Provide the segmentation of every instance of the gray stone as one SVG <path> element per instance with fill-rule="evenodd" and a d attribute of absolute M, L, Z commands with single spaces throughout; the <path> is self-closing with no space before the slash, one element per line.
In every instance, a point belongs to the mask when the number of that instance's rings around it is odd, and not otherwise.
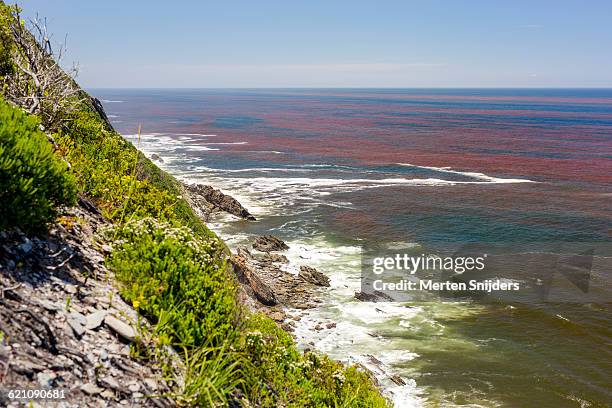
<path fill-rule="evenodd" d="M 277 251 L 281 251 L 289 249 L 288 245 L 277 237 L 270 235 L 265 235 L 257 238 L 253 244 L 253 248 L 260 251 L 264 252 Z"/>
<path fill-rule="evenodd" d="M 82 337 L 85 332 L 85 327 L 84 323 L 86 322 L 86 318 L 79 313 L 70 313 L 67 318 L 67 322 L 72 329 L 74 333 L 78 338 Z"/>
<path fill-rule="evenodd" d="M 153 161 L 157 161 L 161 163 L 164 163 L 164 160 L 157 154 L 155 153 L 151 155 L 150 159 Z"/>
<path fill-rule="evenodd" d="M 71 284 L 68 284 L 64 286 L 65 293 L 66 292 L 70 294 L 76 294 L 77 292 L 77 288 L 76 286 Z"/>
<path fill-rule="evenodd" d="M 187 184 L 183 184 L 188 194 L 189 201 L 191 202 L 196 212 L 200 212 L 206 219 L 210 215 L 211 207 L 219 209 L 236 216 L 248 220 L 256 220 L 254 216 L 235 199 L 210 186 L 197 184 L 191 185 Z"/>
<path fill-rule="evenodd" d="M 21 250 L 24 254 L 28 254 L 33 248 L 32 242 L 27 238 L 25 238 L 25 241 L 21 244 L 19 246 L 19 250 Z"/>
<path fill-rule="evenodd" d="M 62 308 L 59 304 L 55 303 L 52 303 L 52 302 L 45 299 L 40 299 L 38 302 L 42 307 L 48 311 L 54 312 L 57 311 L 61 310 Z"/>
<path fill-rule="evenodd" d="M 37 374 L 37 380 L 40 386 L 44 388 L 49 388 L 53 387 L 55 381 L 56 375 L 53 373 L 45 372 L 41 372 Z"/>
<path fill-rule="evenodd" d="M 146 387 L 153 391 L 157 391 L 158 387 L 157 382 L 155 379 L 151 378 L 145 378 L 144 381 Z"/>
<path fill-rule="evenodd" d="M 110 376 L 105 376 L 107 377 L 103 377 L 100 381 L 100 384 L 106 388 L 109 388 L 118 391 L 122 389 L 117 380 Z"/>
<path fill-rule="evenodd" d="M 85 383 L 87 384 L 83 384 L 80 388 L 83 392 L 89 395 L 95 395 L 99 394 L 104 390 L 92 383 Z"/>
<path fill-rule="evenodd" d="M 94 330 L 98 328 L 103 323 L 105 318 L 107 314 L 107 312 L 103 310 L 99 310 L 97 311 L 92 313 L 87 316 L 86 319 L 85 327 L 90 330 Z"/>
<path fill-rule="evenodd" d="M 130 326 L 111 315 L 107 315 L 104 320 L 105 324 L 113 331 L 121 337 L 126 340 L 130 341 L 134 341 L 136 337 L 136 333 L 134 329 Z"/>
<path fill-rule="evenodd" d="M 133 382 L 128 385 L 128 389 L 133 393 L 140 391 L 140 385 L 137 383 Z"/>
<path fill-rule="evenodd" d="M 100 394 L 100 396 L 107 400 L 113 400 L 115 397 L 115 395 L 113 391 L 107 389 Z"/>

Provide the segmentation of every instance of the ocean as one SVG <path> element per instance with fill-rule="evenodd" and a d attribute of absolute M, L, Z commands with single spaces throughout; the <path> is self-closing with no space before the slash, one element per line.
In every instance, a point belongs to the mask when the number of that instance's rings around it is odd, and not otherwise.
<path fill-rule="evenodd" d="M 181 89 L 118 90 L 100 89 L 91 92 L 102 101 L 114 127 L 149 156 L 156 154 L 164 161 L 159 165 L 180 179 L 212 185 L 237 198 L 259 221 L 250 223 L 227 216 L 216 218 L 210 226 L 232 247 L 243 245 L 255 235 L 274 234 L 289 243 L 287 273 L 296 273 L 300 265 L 311 265 L 331 278 L 331 288 L 324 293 L 322 306 L 304 314 L 295 331 L 299 346 L 315 348 L 343 361 L 358 362 L 378 371 L 381 382 L 398 407 L 603 407 L 612 404 L 612 324 L 610 252 L 595 252 L 589 290 L 601 294 L 597 299 L 577 296 L 570 302 L 561 297 L 552 301 L 453 299 L 416 299 L 399 302 L 360 302 L 353 297 L 361 288 L 362 248 L 382 241 L 410 248 L 435 248 L 454 243 L 534 243 L 606 245 L 612 242 L 612 90 L 598 89 Z M 312 329 L 319 322 L 335 322 L 337 327 L 319 331 Z M 402 382 L 390 381 L 388 373 L 400 375 Z M 139 123 L 143 129 L 139 142 L 136 134 Z"/>

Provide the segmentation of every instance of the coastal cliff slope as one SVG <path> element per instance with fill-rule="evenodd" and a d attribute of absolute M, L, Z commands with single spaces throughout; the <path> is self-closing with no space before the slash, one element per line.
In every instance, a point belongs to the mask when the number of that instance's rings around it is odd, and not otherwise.
<path fill-rule="evenodd" d="M 112 129 L 100 102 L 90 96 L 56 63 L 46 35 L 21 19 L 18 8 L 0 3 L 0 279 L 0 385 L 4 390 L 35 389 L 48 391 L 44 394 L 2 394 L 2 405 L 15 406 L 24 403 L 73 406 L 206 406 L 261 407 L 296 406 L 381 407 L 389 405 L 368 373 L 357 365 L 348 367 L 314 352 L 299 353 L 290 335 L 259 310 L 262 302 L 254 295 L 252 267 L 246 275 L 227 248 L 194 211 L 189 193 L 178 181 L 161 170 Z M 220 197 L 228 207 L 235 207 L 228 197 Z"/>

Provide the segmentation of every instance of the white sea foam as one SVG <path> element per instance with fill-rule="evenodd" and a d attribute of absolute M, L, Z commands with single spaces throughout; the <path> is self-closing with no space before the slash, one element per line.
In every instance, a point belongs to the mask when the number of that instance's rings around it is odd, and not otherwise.
<path fill-rule="evenodd" d="M 218 135 L 214 134 L 195 133 L 177 133 L 172 135 L 181 136 L 191 136 L 208 137 L 215 137 Z"/>
<path fill-rule="evenodd" d="M 118 100 L 111 100 L 103 99 L 102 102 L 105 103 L 124 103 L 124 101 Z"/>
<path fill-rule="evenodd" d="M 245 145 L 249 143 L 245 141 L 241 141 L 243 142 L 221 142 L 205 143 L 203 144 L 210 145 Z"/>
<path fill-rule="evenodd" d="M 403 166 L 425 169 L 443 173 L 454 174 L 470 177 L 477 179 L 482 180 L 488 183 L 532 183 L 536 181 L 525 179 L 501 178 L 490 176 L 483 173 L 475 172 L 465 172 L 453 170 L 449 167 L 420 166 L 408 163 L 397 163 L 398 165 Z M 452 182 L 458 184 L 474 184 L 479 182 L 470 182 L 465 181 L 461 182 Z"/>

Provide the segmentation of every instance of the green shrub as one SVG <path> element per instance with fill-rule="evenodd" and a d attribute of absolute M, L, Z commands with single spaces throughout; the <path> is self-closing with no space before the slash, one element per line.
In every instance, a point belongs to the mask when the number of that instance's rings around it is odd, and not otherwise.
<path fill-rule="evenodd" d="M 56 215 L 56 206 L 63 204 L 73 204 L 76 198 L 76 192 L 73 178 L 67 171 L 67 165 L 54 155 L 52 147 L 47 138 L 38 128 L 38 121 L 0 99 L 0 230 L 15 227 L 31 232 L 43 229 Z"/>
<path fill-rule="evenodd" d="M 114 249 L 107 263 L 119 279 L 121 295 L 155 324 L 156 338 L 160 345 L 169 344 L 183 351 L 186 370 L 182 387 L 174 396 L 180 404 L 198 406 L 226 406 L 232 395 L 241 395 L 256 406 L 271 407 L 283 406 L 304 407 L 387 407 L 389 402 L 380 395 L 369 376 L 353 367 L 347 367 L 326 357 L 310 353 L 303 355 L 298 351 L 291 337 L 266 316 L 255 314 L 248 316 L 241 314 L 236 298 L 234 281 L 229 277 L 225 265 L 225 253 L 220 242 L 213 238 L 204 239 L 196 237 L 187 227 L 177 228 L 150 218 L 129 222 L 116 231 Z"/>
<path fill-rule="evenodd" d="M 196 215 L 182 196 L 182 191 L 178 181 L 160 169 L 144 156 L 129 142 L 115 132 L 108 131 L 97 114 L 92 111 L 87 105 L 83 103 L 83 109 L 73 114 L 67 129 L 62 130 L 56 138 L 62 152 L 70 162 L 77 181 L 78 190 L 93 200 L 107 218 L 119 224 L 127 221 L 150 217 L 190 227 L 197 235 L 204 237 L 214 237 L 214 235 Z"/>
<path fill-rule="evenodd" d="M 312 352 L 308 352 L 302 355 L 296 348 L 291 336 L 265 315 L 255 314 L 248 319 L 242 342 L 242 348 L 251 364 L 244 369 L 247 370 L 245 392 L 251 402 L 258 406 L 271 407 L 283 406 L 292 407 L 361 407 L 365 408 L 390 407 L 389 401 L 382 396 L 371 378 L 364 372 L 353 366 L 348 367 L 338 362 Z"/>
<path fill-rule="evenodd" d="M 11 57 L 12 45 L 12 37 L 8 27 L 8 19 L 12 18 L 11 11 L 9 7 L 0 2 L 0 79 L 4 76 L 9 75 L 13 72 L 14 68 Z"/>
<path fill-rule="evenodd" d="M 225 270 L 223 246 L 216 238 L 204 239 L 195 237 L 187 227 L 173 228 L 169 223 L 159 223 L 149 217 L 138 221 L 128 222 L 118 230 L 116 245 L 108 263 L 121 283 L 121 295 L 134 304 L 143 314 L 154 322 L 164 322 L 157 327 L 158 335 L 169 339 L 172 344 L 187 347 L 210 346 L 216 348 L 234 337 L 238 306 L 235 300 L 235 287 Z"/>

